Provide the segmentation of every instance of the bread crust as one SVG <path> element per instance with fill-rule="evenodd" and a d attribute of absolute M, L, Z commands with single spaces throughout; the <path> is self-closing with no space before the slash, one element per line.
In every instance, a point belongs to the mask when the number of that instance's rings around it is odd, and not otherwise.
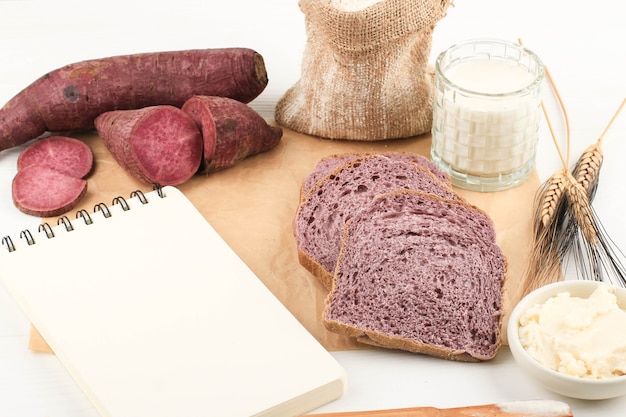
<path fill-rule="evenodd" d="M 331 273 L 325 269 L 322 265 L 313 258 L 303 251 L 299 249 L 297 252 L 299 261 L 302 266 L 321 282 L 321 283 L 329 292 L 332 287 L 332 282 L 334 277 L 334 273 Z"/>
<path fill-rule="evenodd" d="M 357 159 L 374 156 L 385 156 L 395 160 L 400 160 L 413 163 L 427 171 L 443 184 L 451 186 L 450 176 L 446 173 L 438 169 L 434 163 L 425 157 L 420 155 L 407 152 L 397 151 L 389 151 L 385 152 L 373 153 L 368 152 L 360 153 L 356 152 L 350 153 L 333 154 L 326 156 L 319 160 L 314 169 L 303 181 L 300 190 L 300 202 L 304 201 L 307 197 L 310 191 L 316 188 L 327 179 L 328 176 L 343 169 L 348 164 Z M 336 165 L 328 174 L 320 174 L 324 169 L 326 164 Z M 421 162 L 410 162 L 412 160 Z"/>
<path fill-rule="evenodd" d="M 494 356 L 486 357 L 475 357 L 463 350 L 454 350 L 427 344 L 416 342 L 407 338 L 391 337 L 382 333 L 373 331 L 365 331 L 356 327 L 335 321 L 325 319 L 324 322 L 326 329 L 332 332 L 354 338 L 360 343 L 380 348 L 408 351 L 414 353 L 423 354 L 448 360 L 464 362 L 478 362 L 492 359 Z"/>

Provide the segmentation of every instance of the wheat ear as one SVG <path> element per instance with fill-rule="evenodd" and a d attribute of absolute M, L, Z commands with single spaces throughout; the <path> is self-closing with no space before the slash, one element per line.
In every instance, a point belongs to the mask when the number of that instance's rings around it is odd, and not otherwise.
<path fill-rule="evenodd" d="M 529 261 L 525 269 L 525 276 L 522 290 L 524 294 L 549 283 L 554 281 L 556 277 L 560 277 L 561 260 L 559 255 L 563 249 L 559 246 L 562 240 L 557 236 L 561 231 L 559 225 L 563 223 L 562 219 L 564 215 L 567 197 L 565 191 L 565 186 L 567 170 L 563 168 L 554 173 L 549 179 L 542 184 L 536 195 L 535 204 L 535 220 L 533 224 L 533 244 L 530 249 Z"/>
<path fill-rule="evenodd" d="M 591 201 L 583 185 L 576 180 L 572 173 L 568 171 L 566 178 L 566 185 L 565 189 L 574 218 L 581 232 L 588 243 L 594 245 L 597 243 L 597 226 L 591 205 Z"/>
<path fill-rule="evenodd" d="M 600 170 L 603 160 L 603 154 L 600 141 L 590 145 L 582 154 L 574 166 L 572 170 L 576 182 L 582 186 L 588 196 L 594 194 L 598 183 Z"/>
<path fill-rule="evenodd" d="M 538 195 L 540 200 L 537 203 L 539 224 L 543 228 L 548 227 L 553 220 L 559 204 L 562 198 L 565 187 L 565 169 L 557 170 L 543 185 Z M 536 227 L 535 234 L 536 236 L 538 231 Z"/>

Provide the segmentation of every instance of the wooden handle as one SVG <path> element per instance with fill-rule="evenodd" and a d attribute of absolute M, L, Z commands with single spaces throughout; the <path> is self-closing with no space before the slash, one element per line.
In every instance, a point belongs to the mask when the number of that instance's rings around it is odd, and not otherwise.
<path fill-rule="evenodd" d="M 432 407 L 422 407 L 350 412 L 324 413 L 310 415 L 307 417 L 427 417 L 537 417 L 573 417 L 570 407 L 566 404 L 558 401 L 540 400 L 535 401 L 524 401 L 508 403 L 471 406 L 443 409 Z"/>
<path fill-rule="evenodd" d="M 419 407 L 415 408 L 407 408 L 397 409 L 379 410 L 348 412 L 314 414 L 309 416 L 310 417 L 367 417 L 440 417 L 441 409 L 430 407 Z"/>

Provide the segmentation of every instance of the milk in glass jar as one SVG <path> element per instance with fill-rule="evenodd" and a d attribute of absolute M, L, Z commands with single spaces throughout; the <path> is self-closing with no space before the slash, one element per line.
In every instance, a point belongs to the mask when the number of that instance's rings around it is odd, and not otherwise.
<path fill-rule="evenodd" d="M 453 185 L 467 189 L 481 191 L 498 191 L 514 187 L 525 181 L 534 170 L 537 139 L 541 114 L 541 88 L 544 76 L 544 69 L 541 60 L 531 51 L 515 43 L 493 39 L 469 41 L 452 46 L 438 56 L 435 66 L 435 92 L 434 96 L 431 157 L 438 166 L 450 174 Z"/>

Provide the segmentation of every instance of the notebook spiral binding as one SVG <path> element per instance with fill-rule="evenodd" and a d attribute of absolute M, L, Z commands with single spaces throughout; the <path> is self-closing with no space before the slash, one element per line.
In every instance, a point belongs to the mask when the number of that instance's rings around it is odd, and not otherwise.
<path fill-rule="evenodd" d="M 91 214 L 85 209 L 78 210 L 75 214 L 75 219 L 82 219 L 87 226 L 93 224 L 92 214 L 101 212 L 104 218 L 109 218 L 113 215 L 110 210 L 110 206 L 105 203 L 101 202 L 95 205 Z M 47 221 L 38 226 L 38 233 L 43 233 L 47 239 L 56 237 L 54 231 Z M 71 219 L 66 215 L 57 218 L 57 226 L 63 225 L 66 231 L 70 232 L 74 230 L 74 226 Z M 123 211 L 127 211 L 131 209 L 125 197 L 117 196 L 112 201 L 111 206 L 116 205 L 120 205 Z M 25 229 L 20 232 L 20 238 L 25 240 L 29 246 L 34 245 L 36 242 L 33 235 L 29 229 Z M 11 236 L 4 236 L 1 241 L 1 245 L 5 246 L 8 252 L 14 252 L 16 247 Z M 149 202 L 145 194 L 140 190 L 136 190 L 130 193 L 130 198 L 137 198 L 141 204 L 148 204 Z M 161 186 L 156 183 L 153 187 L 159 197 L 164 199 L 165 195 Z"/>

